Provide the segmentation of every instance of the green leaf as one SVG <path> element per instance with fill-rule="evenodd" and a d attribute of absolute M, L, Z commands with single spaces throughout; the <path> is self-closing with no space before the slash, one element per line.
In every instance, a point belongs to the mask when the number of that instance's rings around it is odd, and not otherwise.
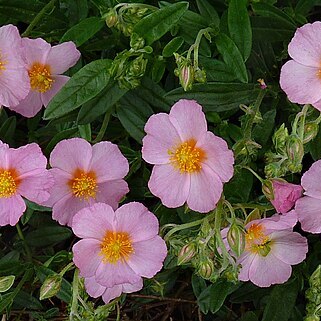
<path fill-rule="evenodd" d="M 254 127 L 253 132 L 253 137 L 256 142 L 257 142 L 264 148 L 268 141 L 273 131 L 274 125 L 275 124 L 276 110 L 275 109 L 271 110 L 270 110 L 263 115 L 263 120 Z"/>
<path fill-rule="evenodd" d="M 71 237 L 72 233 L 69 228 L 65 227 L 55 226 L 42 226 L 41 228 L 33 231 L 27 234 L 26 238 L 26 242 L 31 246 L 38 247 L 43 247 L 55 244 L 56 243 L 63 241 Z"/>
<path fill-rule="evenodd" d="M 7 291 L 11 288 L 14 283 L 15 277 L 14 275 L 8 275 L 10 276 L 6 276 L 0 277 L 0 293 L 6 292 Z"/>
<path fill-rule="evenodd" d="M 93 36 L 105 25 L 104 21 L 100 18 L 96 17 L 90 17 L 88 18 L 83 20 L 79 23 L 70 28 L 62 37 L 60 40 L 60 43 L 68 41 L 73 41 L 76 45 L 78 47 L 80 46 Z"/>
<path fill-rule="evenodd" d="M 45 111 L 44 115 L 44 119 L 50 119 L 57 118 L 66 114 L 71 111 L 76 109 L 81 105 L 93 98 L 103 90 L 109 82 L 110 76 L 108 71 L 113 61 L 105 59 L 106 60 L 96 60 L 86 65 L 75 74 L 65 85 L 50 102 Z"/>
<path fill-rule="evenodd" d="M 4 142 L 11 144 L 12 143 L 12 139 L 14 136 L 16 128 L 16 117 L 14 116 L 10 117 L 0 126 L 0 139 Z"/>
<path fill-rule="evenodd" d="M 203 107 L 205 111 L 212 111 L 219 112 L 239 108 L 239 104 L 246 104 L 253 103 L 257 96 L 259 90 L 258 87 L 253 84 L 220 83 L 208 83 L 206 84 L 195 84 L 190 91 L 186 92 L 181 88 L 175 89 L 167 93 L 165 97 L 169 98 L 173 103 L 183 97 L 186 99 L 192 99 L 198 101 Z"/>
<path fill-rule="evenodd" d="M 159 39 L 173 27 L 177 23 L 189 6 L 188 2 L 179 2 L 160 9 L 145 17 L 138 22 L 135 26 L 133 31 L 145 39 L 148 46 L 158 39 Z"/>
<path fill-rule="evenodd" d="M 251 52 L 252 42 L 252 31 L 249 16 L 247 9 L 247 0 L 232 0 L 229 2 L 228 13 L 228 27 L 231 38 L 234 41 L 242 55 L 245 62 L 249 57 Z"/>
<path fill-rule="evenodd" d="M 226 35 L 222 33 L 216 37 L 216 45 L 218 50 L 222 56 L 225 63 L 229 66 L 231 71 L 233 70 L 235 75 L 237 79 L 244 83 L 248 83 L 248 77 L 246 67 L 244 63 L 243 58 L 239 50 L 233 40 Z"/>
<path fill-rule="evenodd" d="M 184 41 L 185 40 L 181 37 L 176 37 L 171 40 L 171 41 L 167 43 L 163 49 L 162 54 L 165 57 L 171 57 L 174 53 L 178 51 L 179 48 L 183 45 Z"/>
<path fill-rule="evenodd" d="M 9 292 L 11 293 L 7 293 L 2 296 L 0 296 L 0 313 L 2 313 L 8 306 L 12 304 L 14 299 L 16 295 L 14 292 Z"/>
<path fill-rule="evenodd" d="M 249 311 L 245 313 L 240 320 L 241 321 L 257 321 L 259 320 L 255 313 L 251 311 Z"/>
<path fill-rule="evenodd" d="M 206 70 L 206 73 L 207 81 L 228 82 L 234 81 L 236 78 L 234 71 L 230 70 L 230 67 L 225 63 L 219 60 L 211 58 L 203 57 L 201 55 L 200 59 L 200 63 L 202 67 Z"/>
<path fill-rule="evenodd" d="M 298 293 L 299 287 L 297 280 L 296 279 L 288 282 L 284 284 L 275 286 L 270 293 L 266 306 L 264 310 L 262 321 L 288 321 L 294 307 Z"/>
<path fill-rule="evenodd" d="M 43 310 L 43 306 L 42 305 L 38 299 L 34 297 L 30 294 L 26 292 L 21 290 L 14 299 L 13 308 L 24 309 L 39 310 Z"/>
<path fill-rule="evenodd" d="M 202 291 L 197 300 L 199 306 L 201 310 L 206 315 L 209 311 L 214 314 L 220 309 L 224 302 L 227 296 L 230 292 L 235 286 L 234 284 L 222 279 L 220 279 L 213 284 L 208 287 L 203 291 Z"/>
<path fill-rule="evenodd" d="M 194 294 L 196 297 L 197 298 L 199 297 L 201 293 L 205 290 L 207 286 L 206 285 L 206 281 L 202 278 L 198 276 L 195 274 L 193 274 L 191 280 L 191 282 Z"/>
<path fill-rule="evenodd" d="M 219 26 L 220 20 L 220 19 L 217 12 L 213 6 L 206 0 L 196 0 L 197 6 L 201 14 L 209 23 L 214 25 L 217 27 Z"/>

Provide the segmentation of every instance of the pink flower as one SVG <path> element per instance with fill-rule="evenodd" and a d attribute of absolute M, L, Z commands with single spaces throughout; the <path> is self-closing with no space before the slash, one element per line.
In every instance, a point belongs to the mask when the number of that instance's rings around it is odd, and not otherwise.
<path fill-rule="evenodd" d="M 286 213 L 293 208 L 295 203 L 302 195 L 303 189 L 300 185 L 292 184 L 280 179 L 272 179 L 273 198 L 269 200 L 275 208 L 278 213 Z"/>
<path fill-rule="evenodd" d="M 61 224 L 66 224 L 71 226 L 73 216 L 81 209 L 97 202 L 103 202 L 109 204 L 115 209 L 118 207 L 118 203 L 125 194 L 129 191 L 127 183 L 123 179 L 128 172 L 129 168 L 128 161 L 121 153 L 118 147 L 110 142 L 101 142 L 91 146 L 86 140 L 79 138 L 73 138 L 59 142 L 52 151 L 50 158 L 51 172 L 55 180 L 55 184 L 51 191 L 51 197 L 46 203 L 47 206 L 53 206 L 53 218 Z"/>
<path fill-rule="evenodd" d="M 23 56 L 21 38 L 18 29 L 12 25 L 8 25 L 0 27 L 0 106 L 3 105 L 11 108 L 19 104 L 20 101 L 26 97 L 30 89 L 29 79 Z"/>
<path fill-rule="evenodd" d="M 94 298 L 99 298 L 97 297 L 102 296 L 103 300 L 106 304 L 110 302 L 113 299 L 120 296 L 123 293 L 130 293 L 138 291 L 142 289 L 143 285 L 143 279 L 141 278 L 139 282 L 132 284 L 128 283 L 116 285 L 112 286 L 114 287 L 109 288 L 102 286 L 95 281 L 95 277 L 91 277 L 89 278 L 85 278 L 85 287 L 87 292 L 90 296 Z"/>
<path fill-rule="evenodd" d="M 78 212 L 74 217 L 72 227 L 75 234 L 82 239 L 73 246 L 74 262 L 79 269 L 82 277 L 95 279 L 93 280 L 103 287 L 112 288 L 117 285 L 121 285 L 126 288 L 127 283 L 133 286 L 141 281 L 141 277 L 151 278 L 162 268 L 162 264 L 167 254 L 166 244 L 163 239 L 157 235 L 159 227 L 157 218 L 144 206 L 141 203 L 133 202 L 122 206 L 115 211 L 107 204 L 97 203 Z M 117 293 L 120 293 L 120 288 L 113 288 Z"/>
<path fill-rule="evenodd" d="M 47 161 L 38 145 L 34 143 L 26 145 L 16 149 L 12 148 L 0 141 L 0 226 L 4 226 L 8 224 L 15 226 L 26 209 L 25 203 L 22 196 L 33 202 L 41 203 L 47 200 L 50 196 L 49 191 L 53 184 L 53 179 L 47 169 L 46 171 Z"/>
<path fill-rule="evenodd" d="M 285 215 L 275 215 L 269 218 L 252 221 L 246 225 L 246 233 L 245 238 L 246 242 L 245 249 L 241 256 L 237 260 L 237 264 L 240 264 L 242 267 L 239 274 L 239 280 L 244 281 L 249 280 L 259 287 L 267 287 L 273 284 L 280 284 L 285 282 L 290 278 L 292 270 L 291 266 L 300 263 L 305 259 L 308 249 L 307 240 L 298 233 L 291 231 L 296 222 L 296 215 L 293 210 Z"/>
<path fill-rule="evenodd" d="M 288 47 L 289 56 L 294 60 L 287 61 L 281 70 L 280 81 L 281 87 L 287 95 L 289 100 L 294 103 L 305 104 L 311 104 L 320 111 L 321 109 L 321 48 L 319 45 L 321 34 L 321 22 L 318 21 L 311 24 L 309 23 L 297 29 L 297 30 Z"/>
<path fill-rule="evenodd" d="M 69 79 L 67 76 L 61 75 L 76 63 L 80 57 L 80 53 L 73 42 L 67 42 L 51 47 L 51 45 L 41 38 L 35 39 L 23 38 L 22 41 L 29 77 L 31 89 L 28 95 L 19 105 L 12 108 L 15 111 L 26 117 L 33 117 L 39 112 L 42 107 L 42 105 L 47 106 L 50 101 Z"/>
<path fill-rule="evenodd" d="M 320 179 L 321 175 L 321 160 L 314 162 L 308 171 L 304 173 L 301 180 L 301 184 L 305 191 L 304 194 L 305 196 L 296 201 L 295 210 L 298 214 L 298 217 L 301 224 L 301 228 L 305 231 L 313 233 L 321 233 L 321 183 Z"/>
<path fill-rule="evenodd" d="M 173 208 L 181 206 L 186 202 L 190 209 L 204 213 L 214 209 L 221 196 L 223 188 L 223 183 L 229 181 L 233 174 L 233 168 L 234 158 L 225 141 L 207 130 L 207 123 L 201 106 L 192 100 L 179 100 L 172 108 L 169 114 L 161 113 L 151 116 L 145 126 L 146 135 L 143 140 L 142 156 L 145 161 L 154 165 L 148 185 L 151 192 L 160 199 L 165 206 Z"/>

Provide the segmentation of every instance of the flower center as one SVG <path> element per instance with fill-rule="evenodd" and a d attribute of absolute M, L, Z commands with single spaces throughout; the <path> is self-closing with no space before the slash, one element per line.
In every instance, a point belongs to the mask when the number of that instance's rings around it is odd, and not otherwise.
<path fill-rule="evenodd" d="M 172 164 L 175 168 L 179 169 L 181 173 L 190 173 L 198 171 L 202 168 L 201 163 L 205 159 L 206 155 L 204 151 L 200 148 L 195 147 L 196 143 L 195 139 L 191 139 L 178 146 L 175 151 L 169 150 L 168 153 L 170 156 L 170 160 Z"/>
<path fill-rule="evenodd" d="M 119 232 L 107 231 L 103 240 L 101 244 L 101 252 L 100 252 L 103 257 L 103 262 L 108 262 L 115 265 L 119 260 L 126 261 L 134 251 L 132 244 L 131 238 L 127 232 Z"/>
<path fill-rule="evenodd" d="M 7 62 L 4 57 L 1 53 L 1 49 L 0 51 L 0 73 L 1 75 L 2 71 L 6 70 L 5 64 L 6 66 Z"/>
<path fill-rule="evenodd" d="M 44 65 L 37 62 L 35 62 L 29 70 L 28 72 L 30 80 L 31 89 L 42 93 L 46 92 L 51 89 L 54 80 L 51 75 L 50 66 L 48 65 Z"/>
<path fill-rule="evenodd" d="M 15 179 L 16 176 L 14 170 L 6 170 L 0 169 L 0 198 L 8 198 L 12 196 L 16 193 L 18 183 Z"/>
<path fill-rule="evenodd" d="M 96 197 L 97 189 L 97 183 L 96 176 L 94 172 L 89 172 L 87 173 L 81 170 L 76 170 L 74 177 L 69 183 L 71 187 L 73 194 L 77 197 L 87 200 L 90 198 L 94 198 Z"/>
<path fill-rule="evenodd" d="M 267 256 L 270 251 L 270 247 L 271 241 L 269 237 L 264 233 L 264 227 L 261 225 L 253 223 L 248 229 L 245 236 L 246 244 L 246 250 L 251 252 L 255 254 L 258 254 L 262 256 Z"/>

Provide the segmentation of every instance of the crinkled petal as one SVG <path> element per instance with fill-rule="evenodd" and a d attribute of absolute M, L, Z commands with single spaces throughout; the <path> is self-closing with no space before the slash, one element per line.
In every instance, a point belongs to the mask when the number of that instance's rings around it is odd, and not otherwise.
<path fill-rule="evenodd" d="M 34 39 L 26 38 L 22 38 L 22 44 L 25 55 L 25 59 L 29 69 L 30 68 L 31 68 L 34 63 L 46 64 L 46 61 L 51 48 L 51 45 L 41 38 Z"/>
<path fill-rule="evenodd" d="M 62 75 L 57 75 L 52 77 L 54 81 L 50 89 L 47 91 L 43 93 L 41 93 L 41 101 L 44 106 L 47 107 L 47 106 L 51 100 L 60 90 L 68 81 L 70 78 L 70 77 Z"/>
<path fill-rule="evenodd" d="M 122 291 L 125 293 L 130 293 L 138 291 L 142 289 L 143 287 L 143 280 L 141 277 L 140 279 L 137 283 L 131 284 L 126 283 L 122 285 Z"/>
<path fill-rule="evenodd" d="M 104 237 L 107 231 L 113 231 L 115 228 L 114 219 L 115 221 L 115 214 L 113 210 L 109 205 L 102 203 L 97 203 L 89 207 L 84 208 L 74 215 L 72 223 L 72 227 L 74 234 L 81 238 L 91 238 L 96 239 L 101 241 Z"/>
<path fill-rule="evenodd" d="M 280 80 L 280 85 L 287 95 L 289 100 L 294 103 L 305 104 L 313 104 L 321 99 L 321 79 L 319 75 L 319 69 L 314 67 L 305 66 L 298 63 L 296 61 L 290 60 L 283 65 L 281 69 Z"/>
<path fill-rule="evenodd" d="M 160 198 L 164 205 L 171 208 L 175 208 L 183 205 L 186 201 L 189 193 L 190 185 L 190 174 L 181 173 L 170 164 L 166 164 L 164 165 L 155 165 L 152 171 L 148 186 L 152 194 Z"/>
<path fill-rule="evenodd" d="M 102 257 L 100 254 L 101 249 L 101 245 L 99 241 L 94 239 L 83 239 L 74 244 L 72 249 L 73 253 L 73 260 L 75 264 L 79 269 L 82 277 L 91 277 L 95 275 L 97 269 L 102 261 Z"/>
<path fill-rule="evenodd" d="M 195 211 L 202 213 L 206 213 L 214 209 L 221 196 L 223 190 L 223 186 L 222 182 L 218 176 L 208 166 L 204 164 L 201 170 L 190 175 L 190 187 L 189 194 L 187 200 L 187 204 L 189 208 Z"/>
<path fill-rule="evenodd" d="M 98 298 L 100 296 L 105 292 L 106 288 L 97 283 L 94 276 L 88 278 L 87 279 L 86 277 L 84 282 L 86 290 L 89 295 L 94 298 Z"/>
<path fill-rule="evenodd" d="M 159 113 L 150 117 L 146 124 L 144 129 L 147 134 L 143 139 L 142 156 L 145 161 L 151 164 L 166 164 L 170 161 L 170 156 L 169 151 L 171 151 L 182 143 L 181 139 L 177 131 L 171 122 L 168 115 L 164 113 Z"/>
<path fill-rule="evenodd" d="M 129 165 L 127 159 L 123 156 L 118 147 L 118 146 L 110 142 L 105 141 L 93 145 L 92 150 L 92 158 L 91 162 L 90 169 L 96 173 L 98 183 L 102 183 L 107 181 L 119 179 L 124 178 L 127 174 L 129 170 Z"/>
<path fill-rule="evenodd" d="M 42 101 L 41 100 L 41 93 L 36 91 L 31 90 L 26 98 L 20 101 L 18 105 L 14 107 L 10 107 L 10 109 L 28 118 L 34 117 L 41 109 L 43 105 Z"/>
<path fill-rule="evenodd" d="M 52 74 L 61 74 L 68 70 L 68 69 L 76 64 L 80 57 L 80 53 L 77 49 L 75 45 L 72 41 L 68 41 L 70 42 L 65 42 L 58 45 L 52 47 L 47 57 L 46 64 L 50 65 Z"/>
<path fill-rule="evenodd" d="M 256 255 L 246 251 L 244 251 L 237 261 L 237 264 L 241 264 L 241 266 L 242 266 L 238 275 L 238 279 L 241 281 L 249 281 L 250 277 L 249 273 L 251 265 L 254 260 Z"/>
<path fill-rule="evenodd" d="M 305 231 L 313 233 L 321 233 L 321 200 L 307 196 L 304 196 L 297 201 L 295 206 L 295 210 L 297 213 L 301 224 L 301 228 Z"/>
<path fill-rule="evenodd" d="M 167 254 L 167 250 L 166 245 L 164 240 L 158 236 L 156 236 L 150 240 L 138 242 L 133 243 L 134 252 L 127 261 L 128 264 L 136 274 L 145 277 L 150 278 L 154 276 L 158 272 L 162 269 L 163 262 Z"/>
<path fill-rule="evenodd" d="M 289 44 L 288 49 L 289 55 L 297 62 L 307 66 L 318 67 L 319 69 L 321 62 L 320 63 L 321 51 L 321 22 L 318 21 L 311 24 L 308 23 L 301 27 L 297 29 L 294 36 Z"/>
<path fill-rule="evenodd" d="M 12 226 L 16 225 L 26 209 L 26 206 L 24 201 L 20 195 L 16 194 L 9 198 L 0 198 L 0 226 L 10 225 Z"/>
<path fill-rule="evenodd" d="M 314 162 L 307 172 L 305 172 L 302 177 L 301 182 L 302 186 L 305 190 L 304 194 L 311 197 L 316 198 L 321 200 L 321 179 L 320 181 L 321 173 L 321 160 L 317 160 L 319 161 Z"/>
<path fill-rule="evenodd" d="M 148 240 L 154 238 L 158 233 L 159 229 L 159 225 L 158 220 L 155 215 L 148 211 L 148 210 L 143 204 L 136 202 L 133 202 L 126 204 L 117 209 L 115 213 L 116 217 L 116 231 L 123 231 L 129 233 L 133 242 L 138 242 Z"/>
<path fill-rule="evenodd" d="M 73 138 L 69 139 L 63 140 L 57 144 L 51 153 L 50 157 L 50 161 L 51 167 L 56 167 L 61 169 L 67 172 L 72 174 L 78 169 L 88 171 L 90 165 L 92 154 L 92 146 L 85 140 L 81 138 Z"/>
<path fill-rule="evenodd" d="M 119 297 L 122 293 L 122 285 L 116 285 L 110 288 L 104 288 L 106 289 L 102 296 L 103 300 L 106 304 L 108 303 L 113 299 Z"/>

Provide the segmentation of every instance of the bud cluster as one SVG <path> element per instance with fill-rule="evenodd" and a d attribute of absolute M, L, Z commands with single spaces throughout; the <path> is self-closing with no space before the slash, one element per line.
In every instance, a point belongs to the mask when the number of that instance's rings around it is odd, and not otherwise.
<path fill-rule="evenodd" d="M 310 288 L 306 291 L 306 298 L 308 302 L 307 303 L 306 308 L 307 314 L 304 320 L 305 321 L 320 321 L 321 311 L 321 265 L 319 265 L 313 273 L 310 278 L 309 281 Z"/>

